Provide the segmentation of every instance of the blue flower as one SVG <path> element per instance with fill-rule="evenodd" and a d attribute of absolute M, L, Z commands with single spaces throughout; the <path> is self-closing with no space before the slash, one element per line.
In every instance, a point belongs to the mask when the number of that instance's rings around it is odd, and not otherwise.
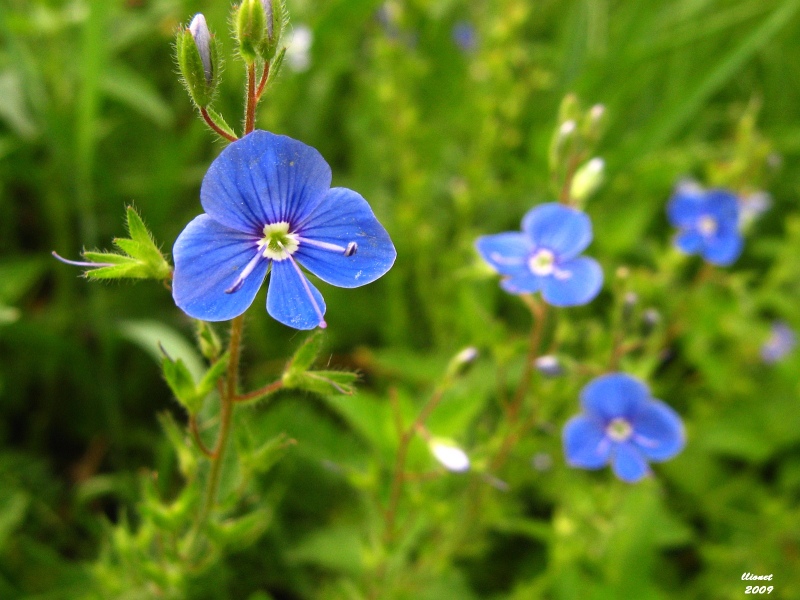
<path fill-rule="evenodd" d="M 476 32 L 474 26 L 468 22 L 464 21 L 460 21 L 454 25 L 452 32 L 453 39 L 456 44 L 463 52 L 468 53 L 473 52 L 477 47 L 478 42 Z"/>
<path fill-rule="evenodd" d="M 578 256 L 592 241 L 591 223 L 587 215 L 580 211 L 557 203 L 547 203 L 531 209 L 524 217 L 522 223 L 522 232 L 508 232 L 477 238 L 476 247 L 483 259 L 499 273 L 505 276 L 500 285 L 508 292 L 514 294 L 526 294 L 541 291 L 544 298 L 549 304 L 557 306 L 574 306 L 588 303 L 598 294 L 602 286 L 603 276 L 601 268 L 594 259 Z"/>
<path fill-rule="evenodd" d="M 211 165 L 201 186 L 201 203 L 205 212 L 190 222 L 176 240 L 173 251 L 175 261 L 173 294 L 176 304 L 191 317 L 207 321 L 229 320 L 242 314 L 252 303 L 267 274 L 271 270 L 266 309 L 272 317 L 284 324 L 299 329 L 325 327 L 325 304 L 322 296 L 301 270 L 301 265 L 326 283 L 340 287 L 353 288 L 372 282 L 387 272 L 394 262 L 396 251 L 386 231 L 376 219 L 367 202 L 356 192 L 343 188 L 330 188 L 331 174 L 329 166 L 316 150 L 296 140 L 262 131 L 256 131 L 228 146 Z"/>
<path fill-rule="evenodd" d="M 720 189 L 705 190 L 692 183 L 684 183 L 679 185 L 668 203 L 667 212 L 671 224 L 679 229 L 675 242 L 679 249 L 689 254 L 699 254 L 710 263 L 721 266 L 727 266 L 733 263 L 741 254 L 743 243 L 739 227 L 739 203 L 736 195 L 728 191 Z"/>
<path fill-rule="evenodd" d="M 685 435 L 682 422 L 677 413 L 663 402 L 651 398 L 648 388 L 640 381 L 624 373 L 613 373 L 598 377 L 585 386 L 581 393 L 581 402 L 584 413 L 574 417 L 565 425 L 563 439 L 567 461 L 571 466 L 589 469 L 599 469 L 610 462 L 614 472 L 621 480 L 632 483 L 640 480 L 650 473 L 648 461 L 660 462 L 670 459 L 680 452 L 685 444 Z"/>
<path fill-rule="evenodd" d="M 777 321 L 772 326 L 769 339 L 763 345 L 761 351 L 761 356 L 764 363 L 773 364 L 779 361 L 795 349 L 797 342 L 797 338 L 795 333 L 785 322 Z"/>

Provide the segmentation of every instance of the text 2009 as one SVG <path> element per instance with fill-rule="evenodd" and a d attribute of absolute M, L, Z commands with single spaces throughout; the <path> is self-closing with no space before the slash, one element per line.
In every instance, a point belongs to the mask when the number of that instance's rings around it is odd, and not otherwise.
<path fill-rule="evenodd" d="M 747 586 L 745 590 L 745 594 L 769 594 L 774 590 L 773 586 Z"/>

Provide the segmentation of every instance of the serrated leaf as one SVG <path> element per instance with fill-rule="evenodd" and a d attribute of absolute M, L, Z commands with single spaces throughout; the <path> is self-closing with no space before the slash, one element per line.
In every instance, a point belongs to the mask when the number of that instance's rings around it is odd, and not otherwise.
<path fill-rule="evenodd" d="M 229 135 L 235 138 L 239 137 L 238 136 L 231 126 L 229 126 L 222 115 L 210 108 L 207 108 L 207 111 L 214 122 L 224 131 Z"/>
<path fill-rule="evenodd" d="M 197 393 L 203 398 L 214 390 L 217 381 L 225 372 L 227 368 L 229 360 L 229 353 L 226 353 L 215 362 L 211 366 L 206 372 L 197 387 Z"/>
<path fill-rule="evenodd" d="M 322 350 L 323 336 L 322 332 L 316 331 L 310 335 L 296 351 L 291 360 L 287 370 L 294 374 L 298 374 L 308 370 L 312 365 Z"/>

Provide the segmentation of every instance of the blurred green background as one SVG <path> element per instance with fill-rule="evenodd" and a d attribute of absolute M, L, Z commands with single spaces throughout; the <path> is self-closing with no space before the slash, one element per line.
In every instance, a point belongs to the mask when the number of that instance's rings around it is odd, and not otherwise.
<path fill-rule="evenodd" d="M 356 581 L 370 577 L 362 491 L 333 462 L 380 472 L 380 440 L 370 439 L 363 413 L 385 414 L 388 388 L 420 404 L 450 356 L 469 343 L 479 346 L 486 358 L 450 399 L 468 408 L 438 417 L 438 428 L 470 450 L 491 418 L 493 367 L 526 337 L 527 311 L 480 269 L 472 245 L 476 235 L 514 229 L 531 205 L 555 199 L 546 161 L 564 94 L 607 106 L 608 128 L 598 152 L 606 161 L 607 182 L 587 206 L 596 234 L 589 252 L 605 266 L 606 289 L 589 307 L 562 311 L 558 328 L 567 356 L 589 364 L 607 349 L 621 289 L 639 294 L 641 310 L 654 306 L 680 334 L 649 357 L 633 358 L 622 366 L 649 380 L 655 395 L 670 402 L 686 420 L 690 444 L 681 456 L 657 470 L 657 478 L 634 487 L 618 483 L 608 472 L 589 474 L 566 469 L 560 449 L 559 428 L 577 408 L 580 373 L 541 388 L 559 400 L 546 405 L 542 426 L 519 446 L 504 477 L 512 491 L 493 495 L 483 536 L 434 565 L 408 558 L 409 581 L 387 598 L 737 598 L 744 594 L 743 573 L 774 574 L 772 598 L 800 598 L 800 363 L 797 351 L 775 366 L 762 365 L 758 352 L 776 318 L 800 331 L 800 217 L 796 207 L 800 184 L 800 0 L 407 0 L 286 0 L 295 30 L 306 25 L 313 34 L 307 69 L 285 68 L 260 107 L 258 127 L 295 137 L 319 149 L 333 169 L 333 184 L 353 188 L 367 198 L 397 245 L 398 261 L 378 283 L 352 291 L 325 286 L 330 362 L 363 371 L 362 391 L 346 409 L 312 398 L 287 398 L 251 416 L 264 431 L 285 431 L 299 442 L 266 485 L 282 488 L 273 523 L 262 540 L 230 557 L 188 595 L 199 598 L 359 598 Z M 72 259 L 123 234 L 124 206 L 134 204 L 166 252 L 187 222 L 201 211 L 198 194 L 204 172 L 222 147 L 196 116 L 177 76 L 171 45 L 176 28 L 201 10 L 229 56 L 216 109 L 239 126 L 244 69 L 232 56 L 228 2 L 175 0 L 0 0 L 0 598 L 96 598 L 91 567 L 110 524 L 135 513 L 140 473 L 158 471 L 163 495 L 175 487 L 175 458 L 156 421 L 159 411 L 179 411 L 153 360 L 157 340 L 187 355 L 193 329 L 164 288 L 150 283 L 90 284 L 49 256 L 52 249 Z M 749 233 L 743 258 L 708 287 L 690 287 L 697 261 L 677 262 L 663 208 L 677 180 L 688 175 L 713 184 L 730 164 L 750 151 L 769 164 L 743 178 L 737 191 L 769 190 L 774 204 Z M 254 385 L 275 374 L 302 337 L 267 318 L 263 290 L 248 315 L 243 378 Z M 458 518 L 458 499 L 469 487 L 458 480 L 419 492 L 414 500 L 442 522 Z M 755 115 L 761 138 L 735 138 L 742 115 Z M 414 541 L 420 556 L 435 555 L 440 538 L 422 535 Z M 454 27 L 474 27 L 474 43 L 460 45 Z M 533 454 L 550 457 L 546 471 L 530 467 Z M 614 281 L 620 265 L 633 270 L 625 284 Z M 147 589 L 119 597 L 167 597 Z"/>

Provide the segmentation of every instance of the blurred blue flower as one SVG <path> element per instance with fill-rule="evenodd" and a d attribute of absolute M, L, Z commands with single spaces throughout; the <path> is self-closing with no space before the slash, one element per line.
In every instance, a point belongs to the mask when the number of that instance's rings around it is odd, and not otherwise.
<path fill-rule="evenodd" d="M 474 26 L 468 22 L 464 21 L 459 21 L 454 26 L 452 32 L 453 39 L 457 46 L 464 52 L 468 53 L 474 51 L 477 47 L 477 35 Z"/>
<path fill-rule="evenodd" d="M 602 270 L 594 259 L 578 256 L 592 241 L 591 223 L 587 215 L 580 211 L 557 203 L 548 203 L 532 208 L 522 220 L 522 232 L 508 232 L 480 237 L 476 242 L 476 248 L 484 260 L 499 273 L 505 276 L 501 283 L 502 288 L 513 294 L 526 294 L 541 291 L 545 301 L 554 306 L 574 306 L 588 303 L 600 292 L 603 280 Z"/>
<path fill-rule="evenodd" d="M 739 197 L 740 225 L 740 229 L 746 228 L 754 221 L 771 208 L 773 202 L 769 193 L 762 191 L 757 191 Z"/>
<path fill-rule="evenodd" d="M 650 473 L 648 461 L 665 461 L 677 455 L 685 445 L 685 434 L 681 419 L 674 410 L 661 401 L 651 398 L 648 388 L 640 381 L 624 373 L 613 373 L 598 377 L 585 386 L 581 393 L 581 402 L 584 413 L 574 417 L 565 425 L 563 439 L 567 461 L 571 466 L 589 469 L 598 469 L 610 463 L 616 476 L 622 480 L 631 483 L 639 481 Z"/>
<path fill-rule="evenodd" d="M 785 322 L 779 321 L 775 321 L 772 326 L 770 336 L 761 348 L 761 356 L 763 361 L 768 364 L 773 364 L 781 360 L 793 350 L 797 344 L 797 338 L 795 332 Z"/>
<path fill-rule="evenodd" d="M 689 254 L 699 254 L 710 263 L 721 266 L 729 266 L 741 255 L 743 244 L 739 227 L 739 205 L 737 196 L 731 192 L 720 189 L 704 190 L 693 183 L 681 183 L 667 204 L 667 213 L 671 224 L 679 229 L 675 242 L 679 249 Z"/>
<path fill-rule="evenodd" d="M 242 314 L 252 303 L 267 274 L 271 270 L 266 309 L 272 317 L 284 324 L 299 329 L 324 327 L 325 302 L 319 292 L 300 269 L 300 264 L 320 279 L 338 287 L 353 288 L 372 282 L 387 272 L 394 262 L 396 252 L 387 232 L 377 220 L 367 202 L 357 192 L 344 188 L 330 188 L 331 174 L 329 166 L 316 150 L 296 140 L 264 131 L 256 131 L 228 146 L 210 166 L 201 187 L 201 203 L 205 212 L 190 222 L 176 240 L 173 251 L 175 261 L 173 294 L 176 304 L 191 317 L 207 321 L 229 320 Z"/>

